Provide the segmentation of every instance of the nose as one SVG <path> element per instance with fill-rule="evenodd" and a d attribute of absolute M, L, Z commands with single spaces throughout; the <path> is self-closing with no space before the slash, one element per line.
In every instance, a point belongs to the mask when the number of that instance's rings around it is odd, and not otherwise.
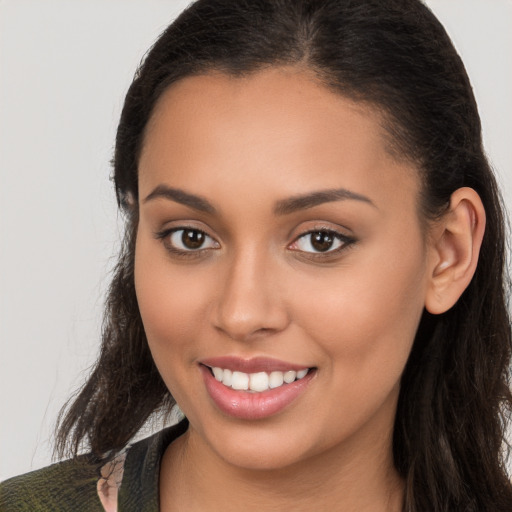
<path fill-rule="evenodd" d="M 283 296 L 279 268 L 275 268 L 267 259 L 254 250 L 239 255 L 228 264 L 225 272 L 218 276 L 221 283 L 214 311 L 213 319 L 214 327 L 232 339 L 239 341 L 246 341 L 274 334 L 285 329 L 289 322 L 287 310 Z"/>

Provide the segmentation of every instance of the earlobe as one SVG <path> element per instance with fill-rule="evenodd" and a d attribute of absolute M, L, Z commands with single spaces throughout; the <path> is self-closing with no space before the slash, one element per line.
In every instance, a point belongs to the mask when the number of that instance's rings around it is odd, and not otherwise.
<path fill-rule="evenodd" d="M 485 211 L 480 197 L 473 189 L 465 187 L 457 190 L 452 194 L 449 209 L 437 223 L 432 232 L 431 247 L 431 267 L 429 271 L 429 280 L 425 302 L 426 309 L 433 314 L 441 314 L 451 308 L 457 301 L 469 284 L 475 272 L 485 228 Z"/>

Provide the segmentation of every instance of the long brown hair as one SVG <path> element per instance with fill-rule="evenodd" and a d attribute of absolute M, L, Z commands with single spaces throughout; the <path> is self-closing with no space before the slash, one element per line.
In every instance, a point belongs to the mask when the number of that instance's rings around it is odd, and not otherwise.
<path fill-rule="evenodd" d="M 151 359 L 135 295 L 133 272 L 138 209 L 137 166 L 145 129 L 161 92 L 183 77 L 215 70 L 239 77 L 269 66 L 300 65 L 312 70 L 327 87 L 350 98 L 372 104 L 384 113 L 395 153 L 416 161 L 423 183 L 421 209 L 425 221 L 443 214 L 455 189 L 465 186 L 476 189 L 486 209 L 487 225 L 477 269 L 472 282 L 454 307 L 440 316 L 424 313 L 402 380 L 393 440 L 395 466 L 406 481 L 405 510 L 412 512 L 495 511 L 512 509 L 512 490 L 504 465 L 504 434 L 512 404 L 508 378 L 511 353 L 511 328 L 506 306 L 505 229 L 499 192 L 482 147 L 480 120 L 471 86 L 463 65 L 442 25 L 419 0 L 199 0 L 193 4 L 163 33 L 146 56 L 126 96 L 116 140 L 114 178 L 119 205 L 126 214 L 126 236 L 108 295 L 101 352 L 90 378 L 61 416 L 56 445 L 61 456 L 68 449 L 75 455 L 83 444 L 102 460 L 124 447 L 153 413 L 168 411 L 174 402 Z"/>

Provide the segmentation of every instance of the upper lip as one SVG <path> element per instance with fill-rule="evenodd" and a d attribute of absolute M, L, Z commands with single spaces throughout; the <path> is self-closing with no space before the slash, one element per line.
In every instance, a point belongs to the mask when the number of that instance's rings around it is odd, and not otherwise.
<path fill-rule="evenodd" d="M 308 365 L 304 365 L 292 363 L 272 358 L 259 356 L 247 359 L 235 356 L 221 356 L 217 357 L 213 357 L 201 360 L 199 363 L 209 367 L 218 367 L 224 369 L 228 369 L 232 371 L 240 371 L 246 373 L 250 373 L 280 371 L 288 371 L 292 370 L 297 371 L 308 368 Z"/>

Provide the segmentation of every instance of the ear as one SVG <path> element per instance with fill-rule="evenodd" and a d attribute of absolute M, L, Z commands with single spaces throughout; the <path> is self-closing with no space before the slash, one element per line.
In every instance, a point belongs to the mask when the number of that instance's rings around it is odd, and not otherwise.
<path fill-rule="evenodd" d="M 465 187 L 457 190 L 452 194 L 449 209 L 443 216 L 432 228 L 430 242 L 431 251 L 429 279 L 425 301 L 425 307 L 431 314 L 441 314 L 451 308 L 457 301 L 469 284 L 475 272 L 485 228 L 485 211 L 480 197 L 473 189 Z"/>

